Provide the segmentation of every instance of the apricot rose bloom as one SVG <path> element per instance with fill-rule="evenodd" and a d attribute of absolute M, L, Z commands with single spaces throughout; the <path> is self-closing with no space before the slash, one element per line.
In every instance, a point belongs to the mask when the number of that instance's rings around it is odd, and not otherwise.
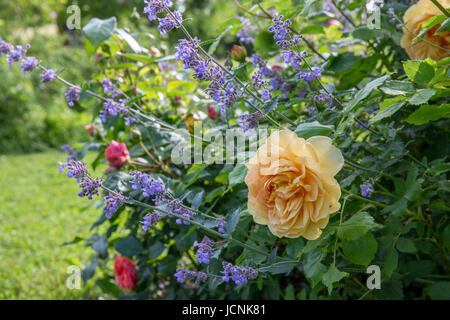
<path fill-rule="evenodd" d="M 295 238 L 302 236 L 309 240 L 317 239 L 322 233 L 321 229 L 328 224 L 330 214 L 336 212 L 340 207 L 339 199 L 341 194 L 340 186 L 334 177 L 343 167 L 344 160 L 340 150 L 333 146 L 330 138 L 322 136 L 314 136 L 306 140 L 297 136 L 294 132 L 285 129 L 271 133 L 265 144 L 260 147 L 247 165 L 248 171 L 245 180 L 249 190 L 248 195 L 248 208 L 256 223 L 267 225 L 272 233 L 279 237 Z"/>
<path fill-rule="evenodd" d="M 438 47 L 441 47 L 450 50 L 450 32 L 446 31 L 434 34 L 441 24 L 439 24 L 427 32 L 424 37 L 425 41 L 418 41 L 411 47 L 412 40 L 422 31 L 421 25 L 429 19 L 435 16 L 442 15 L 444 14 L 429 0 L 420 0 L 419 2 L 411 6 L 405 13 L 403 19 L 405 25 L 402 30 L 404 34 L 401 40 L 400 45 L 404 48 L 411 59 L 422 60 L 428 57 L 434 60 L 438 61 L 446 57 L 450 56 L 450 51 L 446 51 Z M 450 8 L 450 0 L 437 0 L 446 9 Z M 431 45 L 430 42 L 434 44 L 435 46 Z"/>
<path fill-rule="evenodd" d="M 135 262 L 130 259 L 125 257 L 117 256 L 114 262 L 114 270 L 116 283 L 122 290 L 130 291 L 134 290 L 137 285 L 138 279 L 137 271 Z"/>

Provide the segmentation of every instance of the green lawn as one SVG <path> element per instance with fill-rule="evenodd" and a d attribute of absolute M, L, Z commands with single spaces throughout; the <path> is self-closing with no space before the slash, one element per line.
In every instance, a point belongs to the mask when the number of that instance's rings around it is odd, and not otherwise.
<path fill-rule="evenodd" d="M 98 217 L 101 211 L 93 206 L 93 202 L 77 196 L 79 190 L 75 180 L 66 178 L 64 174 L 58 173 L 58 161 L 65 161 L 64 153 L 54 151 L 45 153 L 25 155 L 0 156 L 0 299 L 94 299 L 99 293 L 93 284 L 86 286 L 81 282 L 81 290 L 69 290 L 66 286 L 67 268 L 74 264 L 84 268 L 89 262 L 89 258 L 93 253 L 92 249 L 84 247 L 83 242 L 68 246 L 61 246 L 64 242 L 72 240 L 77 235 L 84 237 L 89 236 L 89 227 Z M 100 174 L 103 167 L 96 170 Z"/>

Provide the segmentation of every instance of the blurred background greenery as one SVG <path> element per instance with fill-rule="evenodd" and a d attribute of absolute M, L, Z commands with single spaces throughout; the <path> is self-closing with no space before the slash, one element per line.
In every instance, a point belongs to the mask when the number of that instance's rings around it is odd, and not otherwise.
<path fill-rule="evenodd" d="M 64 94 L 65 88 L 58 83 L 42 84 L 39 78 L 39 72 L 23 75 L 18 65 L 9 67 L 4 57 L 0 61 L 0 256 L 0 299 L 56 299 L 99 298 L 100 289 L 91 283 L 79 290 L 66 289 L 67 267 L 73 264 L 83 268 L 89 260 L 89 249 L 78 243 L 72 246 L 61 246 L 65 242 L 71 241 L 77 235 L 89 235 L 88 226 L 92 224 L 98 215 L 98 210 L 91 202 L 81 209 L 75 185 L 67 182 L 57 171 L 57 162 L 65 160 L 65 155 L 57 151 L 63 144 L 88 141 L 89 137 L 84 127 L 92 121 L 88 113 L 79 113 L 66 105 Z M 142 36 L 148 36 L 148 47 L 159 42 L 160 35 L 155 25 L 150 23 L 142 13 L 145 4 L 143 0 L 81 0 L 77 1 L 59 0 L 0 0 L 0 37 L 13 44 L 31 44 L 29 54 L 37 57 L 47 66 L 57 69 L 64 78 L 78 84 L 88 81 L 92 75 L 100 70 L 94 57 L 90 57 L 86 54 L 84 38 L 80 30 L 70 31 L 66 29 L 67 7 L 76 3 L 81 9 L 81 28 L 93 17 L 106 18 L 116 15 L 119 28 L 129 28 L 130 32 L 139 31 Z M 218 34 L 218 21 L 222 22 L 238 13 L 232 0 L 176 1 L 193 33 L 203 40 L 215 38 Z M 223 57 L 235 38 L 231 37 L 222 41 L 223 46 L 217 54 Z M 175 45 L 180 34 L 172 32 L 168 41 Z M 97 168 L 97 172 L 105 169 L 107 165 Z M 189 19 L 195 16 L 196 24 Z"/>

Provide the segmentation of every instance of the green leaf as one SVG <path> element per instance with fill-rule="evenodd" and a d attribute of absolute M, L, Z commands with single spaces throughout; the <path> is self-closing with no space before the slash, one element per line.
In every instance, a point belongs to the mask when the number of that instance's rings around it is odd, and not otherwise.
<path fill-rule="evenodd" d="M 432 80 L 435 74 L 435 70 L 434 66 L 436 63 L 427 58 L 426 60 L 420 61 L 408 61 L 403 64 L 404 69 L 406 73 L 410 80 L 416 83 L 422 84 L 426 85 Z"/>
<path fill-rule="evenodd" d="M 264 58 L 268 58 L 271 54 L 277 50 L 275 41 L 271 32 L 267 31 L 264 30 L 259 33 L 254 42 L 255 50 L 257 52 Z"/>
<path fill-rule="evenodd" d="M 370 28 L 363 26 L 362 26 L 355 28 L 352 32 L 352 36 L 355 38 L 361 39 L 366 41 L 370 41 L 383 34 L 383 31 L 380 29 L 368 29 Z"/>
<path fill-rule="evenodd" d="M 303 265 L 303 269 L 306 277 L 311 283 L 311 287 L 315 287 L 318 283 L 322 281 L 323 274 L 325 273 L 327 269 L 325 265 L 320 262 L 323 257 L 321 251 L 315 251 L 308 254 L 305 259 Z"/>
<path fill-rule="evenodd" d="M 369 120 L 369 124 L 372 124 L 377 122 L 385 118 L 390 117 L 393 115 L 398 111 L 406 104 L 404 100 L 399 102 L 395 103 L 388 107 L 379 111 L 374 117 Z"/>
<path fill-rule="evenodd" d="M 440 28 L 434 33 L 437 34 L 443 32 L 450 32 L 450 18 L 448 18 L 441 24 Z"/>
<path fill-rule="evenodd" d="M 362 89 L 356 93 L 352 99 L 347 105 L 344 109 L 344 114 L 346 115 L 350 113 L 360 102 L 370 95 L 373 91 L 384 83 L 384 82 L 391 76 L 388 75 L 381 77 L 374 80 L 370 82 Z"/>
<path fill-rule="evenodd" d="M 306 139 L 313 136 L 329 136 L 334 130 L 334 126 L 332 125 L 323 125 L 316 121 L 309 123 L 303 123 L 298 126 L 295 131 L 296 134 L 300 137 Z"/>
<path fill-rule="evenodd" d="M 394 80 L 389 80 L 385 82 L 385 84 L 379 89 L 381 90 L 385 93 L 389 95 L 409 95 L 413 94 L 416 90 L 413 84 L 408 80 L 404 81 Z"/>
<path fill-rule="evenodd" d="M 413 105 L 421 105 L 428 102 L 430 98 L 434 95 L 435 95 L 436 91 L 435 89 L 426 89 L 419 91 L 412 96 L 412 97 L 408 99 L 408 102 Z"/>
<path fill-rule="evenodd" d="M 322 281 L 328 289 L 328 294 L 331 294 L 333 288 L 333 284 L 340 281 L 340 280 L 349 275 L 348 273 L 339 271 L 334 264 L 327 270 L 327 272 L 323 274 Z"/>
<path fill-rule="evenodd" d="M 344 240 L 355 240 L 361 237 L 365 234 L 371 229 L 379 225 L 374 222 L 373 217 L 366 212 L 361 212 L 354 215 L 349 219 L 343 223 L 338 227 L 338 237 Z"/>
<path fill-rule="evenodd" d="M 127 236 L 127 237 L 120 239 L 114 243 L 114 248 L 121 254 L 125 256 L 131 256 L 139 254 L 143 249 L 142 245 L 141 244 L 137 238 L 133 236 Z"/>
<path fill-rule="evenodd" d="M 299 265 L 299 262 L 285 261 L 280 261 L 267 266 L 261 267 L 261 271 L 270 273 L 274 275 L 279 274 L 284 274 L 288 273 L 295 267 Z"/>
<path fill-rule="evenodd" d="M 98 255 L 101 259 L 106 259 L 108 255 L 107 248 L 108 250 L 108 242 L 106 239 L 105 235 L 101 235 L 103 236 L 98 237 L 92 245 L 92 249 L 96 251 Z"/>
<path fill-rule="evenodd" d="M 414 244 L 411 240 L 406 238 L 400 237 L 397 241 L 396 248 L 397 246 L 398 251 L 405 253 L 413 253 L 417 252 L 417 249 Z"/>
<path fill-rule="evenodd" d="M 81 273 L 84 284 L 85 283 L 94 276 L 95 272 L 95 270 L 97 267 L 99 263 L 99 261 L 97 257 L 94 257 L 92 260 L 91 264 L 90 264 L 84 269 L 83 269 Z"/>
<path fill-rule="evenodd" d="M 243 164 L 237 164 L 234 168 L 230 173 L 229 178 L 229 185 L 232 186 L 236 185 L 237 184 L 243 183 L 248 171 L 247 167 Z"/>
<path fill-rule="evenodd" d="M 158 241 L 156 243 L 150 246 L 148 250 L 149 252 L 148 260 L 152 260 L 157 258 L 164 252 L 165 248 L 164 244 Z"/>
<path fill-rule="evenodd" d="M 117 23 L 116 17 L 111 17 L 110 19 L 103 20 L 96 18 L 91 19 L 86 26 L 84 26 L 82 30 L 93 46 L 96 47 L 104 41 L 110 38 L 113 32 L 116 27 Z"/>
<path fill-rule="evenodd" d="M 286 288 L 284 298 L 284 300 L 295 300 L 295 290 L 293 285 L 291 284 L 289 284 Z"/>
<path fill-rule="evenodd" d="M 355 240 L 350 241 L 346 240 L 342 242 L 342 247 L 345 257 L 354 264 L 366 266 L 370 264 L 370 263 L 374 258 L 378 248 L 377 242 L 372 233 L 366 233 L 365 235 Z"/>
<path fill-rule="evenodd" d="M 240 219 L 240 214 L 242 209 L 244 205 L 241 205 L 230 214 L 229 213 L 226 217 L 226 222 L 224 226 L 226 233 L 231 234 L 235 230 L 238 223 Z"/>
<path fill-rule="evenodd" d="M 398 253 L 393 246 L 388 251 L 385 257 L 384 263 L 382 267 L 383 271 L 387 278 L 390 278 L 393 272 L 397 269 L 398 263 Z"/>
<path fill-rule="evenodd" d="M 208 54 L 211 55 L 214 53 L 220 43 L 220 42 L 225 35 L 232 29 L 235 27 L 232 25 L 230 25 L 218 36 L 209 48 L 208 50 Z"/>
<path fill-rule="evenodd" d="M 447 282 L 438 282 L 433 284 L 428 287 L 427 286 L 428 294 L 432 300 L 450 300 L 450 281 L 445 281 Z"/>
<path fill-rule="evenodd" d="M 328 70 L 334 72 L 343 72 L 348 70 L 354 66 L 357 61 L 358 63 L 358 58 L 355 56 L 353 52 L 345 52 L 335 57 L 332 57 L 331 60 Z"/>
<path fill-rule="evenodd" d="M 302 16 L 307 16 L 309 11 L 312 4 L 318 0 L 307 0 L 302 10 L 299 15 Z"/>
<path fill-rule="evenodd" d="M 411 124 L 418 125 L 426 124 L 431 121 L 435 121 L 444 118 L 450 118 L 450 104 L 443 104 L 438 106 L 436 105 L 424 105 L 412 113 L 405 121 Z"/>

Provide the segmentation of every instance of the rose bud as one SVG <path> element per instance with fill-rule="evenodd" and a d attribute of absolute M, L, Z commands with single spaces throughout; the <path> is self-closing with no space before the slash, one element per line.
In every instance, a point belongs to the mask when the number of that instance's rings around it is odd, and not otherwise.
<path fill-rule="evenodd" d="M 127 162 L 130 155 L 124 142 L 120 143 L 119 143 L 113 140 L 112 141 L 110 145 L 109 145 L 104 154 L 107 160 L 111 165 L 112 166 L 118 170 Z"/>
<path fill-rule="evenodd" d="M 338 21 L 334 19 L 330 19 L 328 22 L 328 26 L 337 25 L 337 26 L 340 25 L 339 21 Z"/>
<path fill-rule="evenodd" d="M 95 128 L 94 126 L 90 124 L 91 125 L 87 125 L 86 124 L 85 129 L 91 137 L 94 137 L 94 132 Z"/>
<path fill-rule="evenodd" d="M 151 46 L 150 50 L 150 54 L 153 56 L 157 57 L 161 56 L 161 53 L 159 49 L 154 46 Z"/>
<path fill-rule="evenodd" d="M 247 52 L 245 48 L 241 46 L 237 45 L 233 45 L 232 49 L 231 50 L 231 58 L 236 61 L 241 62 L 245 61 L 246 55 L 247 57 Z"/>
<path fill-rule="evenodd" d="M 137 271 L 135 262 L 130 259 L 125 257 L 117 256 L 114 262 L 114 269 L 116 284 L 122 289 L 127 291 L 131 291 L 135 289 L 137 285 L 138 279 Z"/>
<path fill-rule="evenodd" d="M 284 68 L 280 65 L 273 65 L 272 68 L 273 71 L 282 71 L 283 69 Z"/>
<path fill-rule="evenodd" d="M 214 104 L 210 104 L 210 106 L 209 104 L 207 108 L 208 110 L 208 117 L 213 120 L 215 120 L 219 115 L 219 113 L 215 111 Z"/>

